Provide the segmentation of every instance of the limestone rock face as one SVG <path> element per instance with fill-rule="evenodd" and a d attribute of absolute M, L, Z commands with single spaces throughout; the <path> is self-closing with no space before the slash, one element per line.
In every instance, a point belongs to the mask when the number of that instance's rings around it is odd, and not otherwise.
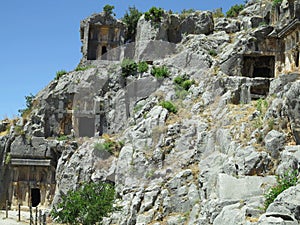
<path fill-rule="evenodd" d="M 202 11 L 204 12 L 198 11 L 197 12 L 189 14 L 182 22 L 181 25 L 181 33 L 194 34 L 208 34 L 212 33 L 214 27 L 214 23 L 212 15 L 212 13 L 208 11 Z"/>
<path fill-rule="evenodd" d="M 54 80 L 36 96 L 29 117 L 16 121 L 1 121 L 0 126 L 0 184 L 0 205 L 8 195 L 14 196 L 13 176 L 20 159 L 25 158 L 22 163 L 36 163 L 38 159 L 45 167 L 51 161 L 52 174 L 56 174 L 55 182 L 50 185 L 55 191 L 50 196 L 54 205 L 70 190 L 78 188 L 81 183 L 100 181 L 114 183 L 116 192 L 115 204 L 121 208 L 103 220 L 103 224 L 138 225 L 150 224 L 199 225 L 245 224 L 249 225 L 270 224 L 299 224 L 299 185 L 284 190 L 264 213 L 265 192 L 276 183 L 276 176 L 291 170 L 299 170 L 300 162 L 299 101 L 300 87 L 298 67 L 290 73 L 280 69 L 284 64 L 276 53 L 283 52 L 284 40 L 278 36 L 283 25 L 276 25 L 281 15 L 275 13 L 284 12 L 285 22 L 291 16 L 290 9 L 293 2 L 296 10 L 299 1 L 283 1 L 277 8 L 272 8 L 272 1 L 258 1 L 250 0 L 237 18 L 213 18 L 212 13 L 197 11 L 186 15 L 164 14 L 160 22 L 147 21 L 142 16 L 138 22 L 136 42 L 119 47 L 124 50 L 124 56 L 148 63 L 148 70 L 144 72 L 133 72 L 127 76 L 122 75 L 122 62 L 87 58 L 84 65 L 88 66 L 70 72 Z M 170 72 L 164 77 L 154 76 L 153 71 L 163 65 Z M 100 22 L 104 15 L 92 17 L 85 22 L 110 24 L 110 19 Z M 111 149 L 106 149 L 102 146 L 110 146 L 113 139 L 115 146 Z M 12 205 L 18 201 L 12 196 Z M 41 183 L 36 174 L 36 184 Z"/>

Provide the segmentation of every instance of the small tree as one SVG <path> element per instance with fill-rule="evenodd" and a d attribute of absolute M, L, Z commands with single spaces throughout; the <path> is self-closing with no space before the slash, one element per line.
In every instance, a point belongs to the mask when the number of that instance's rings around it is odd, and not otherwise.
<path fill-rule="evenodd" d="M 86 183 L 81 186 L 78 190 L 73 191 L 69 191 L 66 195 L 62 197 L 62 200 L 51 212 L 52 217 L 56 220 L 61 223 L 65 223 L 75 225 L 81 224 L 86 225 L 96 224 L 98 222 L 102 222 L 103 217 L 107 216 L 108 214 L 116 209 L 113 205 L 115 193 L 114 186 L 108 183 L 98 182 L 100 183 Z"/>
<path fill-rule="evenodd" d="M 146 21 L 151 21 L 155 23 L 157 23 L 161 22 L 162 18 L 164 14 L 164 10 L 161 8 L 152 7 L 149 11 L 145 13 L 145 17 Z"/>
<path fill-rule="evenodd" d="M 135 41 L 136 32 L 137 24 L 139 19 L 142 15 L 142 13 L 138 11 L 139 10 L 135 8 L 135 6 L 131 7 L 129 7 L 129 11 L 127 11 L 122 19 L 122 20 L 127 26 L 127 31 L 125 36 L 125 40 L 128 41 L 128 40 L 133 41 Z"/>
<path fill-rule="evenodd" d="M 242 4 L 238 5 L 240 4 L 237 4 L 233 6 L 226 12 L 226 16 L 229 17 L 237 17 L 242 10 L 244 9 L 244 5 Z"/>
<path fill-rule="evenodd" d="M 115 17 L 115 13 L 113 13 L 113 11 L 115 7 L 112 5 L 107 4 L 107 6 L 106 4 L 103 8 L 103 12 L 104 11 L 106 15 L 114 15 Z"/>
<path fill-rule="evenodd" d="M 34 95 L 30 93 L 30 95 L 26 96 L 25 95 L 26 104 L 26 108 L 24 109 L 19 109 L 18 111 L 22 117 L 26 117 L 30 112 L 33 105 L 33 101 L 35 96 Z"/>

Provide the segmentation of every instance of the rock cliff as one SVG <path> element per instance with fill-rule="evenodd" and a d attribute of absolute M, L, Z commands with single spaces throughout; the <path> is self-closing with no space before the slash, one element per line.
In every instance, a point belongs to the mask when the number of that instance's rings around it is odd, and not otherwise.
<path fill-rule="evenodd" d="M 122 76 L 121 61 L 85 60 L 80 69 L 68 73 L 53 81 L 36 96 L 29 117 L 13 122 L 9 133 L 5 133 L 9 125 L 7 121 L 2 121 L 0 128 L 3 134 L 0 138 L 1 161 L 0 174 L 1 185 L 0 192 L 1 201 L 11 196 L 10 178 L 14 177 L 12 170 L 20 165 L 16 163 L 16 159 L 49 160 L 56 173 L 55 188 L 48 200 L 56 204 L 68 190 L 77 188 L 82 181 L 109 181 L 115 184 L 117 195 L 116 204 L 122 208 L 104 220 L 104 224 L 138 225 L 151 224 L 160 225 L 197 224 L 201 225 L 240 224 L 258 225 L 267 224 L 299 224 L 300 216 L 299 185 L 287 189 L 264 211 L 264 193 L 277 182 L 275 176 L 290 170 L 299 170 L 300 160 L 300 133 L 299 96 L 300 88 L 299 63 L 285 68 L 284 57 L 276 53 L 282 50 L 282 41 L 288 38 L 290 32 L 298 31 L 295 45 L 299 46 L 299 26 L 293 26 L 282 38 L 281 34 L 291 21 L 299 19 L 299 1 L 283 1 L 275 10 L 271 1 L 249 1 L 238 18 L 213 18 L 212 13 L 196 11 L 184 17 L 174 14 L 165 14 L 160 22 L 154 24 L 142 17 L 138 22 L 136 42 L 126 47 L 136 61 L 145 60 L 149 63 L 149 71 L 128 76 Z M 169 76 L 162 78 L 156 78 L 150 70 L 161 66 L 168 68 Z M 114 143 L 115 148 L 111 154 L 98 147 L 107 141 Z M 176 106 L 177 112 L 173 113 L 160 103 L 168 100 Z M 173 80 L 179 77 L 192 83 L 184 89 Z"/>

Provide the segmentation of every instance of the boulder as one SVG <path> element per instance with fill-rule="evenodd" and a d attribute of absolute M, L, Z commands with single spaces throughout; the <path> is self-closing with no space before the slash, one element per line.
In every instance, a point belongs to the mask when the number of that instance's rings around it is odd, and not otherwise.
<path fill-rule="evenodd" d="M 266 136 L 264 140 L 266 149 L 270 154 L 273 158 L 278 158 L 280 153 L 284 148 L 285 140 L 286 136 L 282 133 L 275 130 L 271 130 Z"/>

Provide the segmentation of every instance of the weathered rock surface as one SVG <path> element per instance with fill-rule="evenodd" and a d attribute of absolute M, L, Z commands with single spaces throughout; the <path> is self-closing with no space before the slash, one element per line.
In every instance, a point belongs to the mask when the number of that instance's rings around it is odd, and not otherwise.
<path fill-rule="evenodd" d="M 102 181 L 114 183 L 117 194 L 116 205 L 122 208 L 104 219 L 104 224 L 138 225 L 151 224 L 227 225 L 299 224 L 299 185 L 290 188 L 278 196 L 265 213 L 262 209 L 264 205 L 264 195 L 269 188 L 277 183 L 274 175 L 282 174 L 288 170 L 299 170 L 300 162 L 300 125 L 299 105 L 300 85 L 298 73 L 284 74 L 277 77 L 267 76 L 253 76 L 253 71 L 244 69 L 246 59 L 251 52 L 259 53 L 271 49 L 265 37 L 276 34 L 278 27 L 271 22 L 272 3 L 268 1 L 253 1 L 248 2 L 238 18 L 213 18 L 212 13 L 196 11 L 183 17 L 175 14 L 165 14 L 159 23 L 154 24 L 141 17 L 138 24 L 136 42 L 126 46 L 130 56 L 138 61 L 147 60 L 150 68 L 147 72 L 125 77 L 121 75 L 120 62 L 95 60 L 82 71 L 72 71 L 53 81 L 37 95 L 30 115 L 26 120 L 13 123 L 9 131 L 6 121 L 0 123 L 0 132 L 7 132 L 0 139 L 0 183 L 6 184 L 5 178 L 9 169 L 8 156 L 47 159 L 53 159 L 56 166 L 56 190 L 53 204 L 57 203 L 68 190 L 78 188 L 83 181 Z M 113 154 L 97 149 L 96 144 L 103 144 L 108 136 L 125 144 Z M 151 74 L 151 68 L 165 65 L 170 73 L 168 77 L 158 79 Z M 173 82 L 177 76 L 185 77 L 192 84 L 184 88 Z M 176 115 L 160 105 L 161 101 L 171 101 L 177 108 Z M 88 123 L 93 120 L 89 134 L 80 131 L 82 121 Z M 288 15 L 286 5 L 288 1 L 283 1 L 279 9 L 285 19 Z M 59 136 L 65 137 L 67 141 L 54 140 Z M 0 193 L 7 191 L 0 185 Z"/>

